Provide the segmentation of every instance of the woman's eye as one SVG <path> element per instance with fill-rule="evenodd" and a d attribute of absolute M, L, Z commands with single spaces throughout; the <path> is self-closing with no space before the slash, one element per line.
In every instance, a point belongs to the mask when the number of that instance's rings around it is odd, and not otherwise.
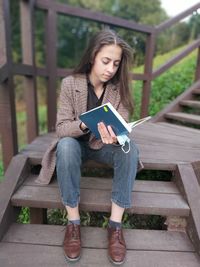
<path fill-rule="evenodd" d="M 108 64 L 110 62 L 106 60 L 101 61 L 104 63 L 102 64 Z"/>

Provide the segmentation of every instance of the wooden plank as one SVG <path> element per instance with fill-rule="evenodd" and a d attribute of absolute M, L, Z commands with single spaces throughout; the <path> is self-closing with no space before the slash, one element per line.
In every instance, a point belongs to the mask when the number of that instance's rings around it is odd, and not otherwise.
<path fill-rule="evenodd" d="M 185 91 L 180 95 L 173 101 L 162 110 L 154 116 L 151 120 L 153 122 L 167 121 L 166 120 L 164 117 L 165 114 L 169 112 L 175 112 L 180 111 L 180 107 L 179 102 L 180 100 L 191 99 L 193 96 L 194 89 L 195 90 L 200 87 L 200 81 L 195 82 L 190 88 Z"/>
<path fill-rule="evenodd" d="M 186 202 L 181 195 L 175 194 L 168 194 L 140 192 L 134 192 L 132 195 L 132 200 L 133 206 L 127 210 L 129 213 L 148 214 L 162 215 L 167 216 L 165 215 L 189 216 L 189 208 Z M 58 188 L 46 187 L 22 186 L 13 196 L 11 200 L 13 206 L 24 206 L 40 208 L 63 208 L 61 201 L 59 192 Z M 102 211 L 109 212 L 111 205 L 110 196 L 111 198 L 111 192 L 109 191 L 94 189 L 92 191 L 89 189 L 81 189 L 80 197 L 81 197 L 80 205 L 80 209 L 88 211 Z"/>
<path fill-rule="evenodd" d="M 4 179 L 0 184 L 0 194 L 1 198 L 0 207 L 0 240 L 5 232 L 6 232 L 9 226 L 13 219 L 13 210 L 10 204 L 10 200 L 13 193 L 20 184 L 22 184 L 29 170 L 28 160 L 26 156 L 18 155 L 14 157 L 13 158 L 5 174 L 5 178 Z"/>
<path fill-rule="evenodd" d="M 185 196 L 189 204 L 191 211 L 189 220 L 188 231 L 190 237 L 195 243 L 198 253 L 200 253 L 200 216 L 199 212 L 200 202 L 200 187 L 196 176 L 192 166 L 191 164 L 179 164 L 177 168 L 177 179 L 179 179 L 178 183 L 182 183 L 183 191 L 184 189 Z"/>
<path fill-rule="evenodd" d="M 36 267 L 41 266 L 46 267 L 53 266 L 66 267 L 68 263 L 66 261 L 64 257 L 62 247 L 34 245 L 21 244 L 17 245 L 12 243 L 0 243 L 0 264 L 5 267 L 24 266 Z M 123 266 L 127 267 L 131 267 L 135 266 L 140 267 L 153 267 L 157 266 L 168 267 L 199 267 L 200 262 L 198 257 L 196 253 L 180 252 L 147 251 L 127 250 L 126 260 Z M 98 249 L 82 248 L 82 254 L 80 262 L 73 263 L 73 267 L 87 266 L 91 266 L 95 267 L 100 266 L 109 267 L 113 266 L 109 261 L 107 255 L 107 249 Z"/>
<path fill-rule="evenodd" d="M 22 53 L 22 57 L 23 63 L 35 67 L 35 59 L 34 46 L 33 19 L 34 1 L 20 1 L 20 13 L 21 31 Z M 37 101 L 36 82 L 36 78 L 34 74 L 32 77 L 24 77 L 25 98 L 27 115 L 27 138 L 29 143 L 34 140 L 34 139 L 38 134 L 38 128 Z M 35 68 L 34 73 L 35 75 Z"/>
<path fill-rule="evenodd" d="M 170 19 L 169 19 L 166 21 L 162 23 L 156 27 L 157 33 L 161 32 L 168 28 L 174 24 L 175 24 L 183 19 L 187 17 L 193 13 L 193 11 L 198 10 L 196 9 L 200 8 L 200 4 L 198 3 L 196 3 L 196 4 L 184 11 Z"/>
<path fill-rule="evenodd" d="M 7 168 L 12 156 L 16 154 L 18 149 L 17 138 L 16 112 L 15 109 L 15 96 L 13 80 L 12 69 L 12 62 L 11 39 L 11 31 L 10 10 L 9 1 L 3 0 L 0 3 L 0 30 L 2 30 L 0 34 L 1 44 L 0 49 L 1 47 L 1 63 L 7 64 L 7 68 L 8 78 L 4 83 L 0 84 L 0 127 L 2 142 L 3 158 L 4 168 Z"/>
<path fill-rule="evenodd" d="M 147 34 L 154 32 L 154 28 L 150 26 L 146 25 L 142 25 L 129 20 L 124 20 L 126 19 L 119 18 L 112 16 L 106 15 L 100 12 L 96 12 L 78 7 L 75 7 L 60 3 L 53 3 L 52 1 L 46 0 L 36 0 L 36 6 L 43 9 L 49 9 L 50 6 L 54 11 L 61 14 L 68 15 L 78 17 L 95 21 L 105 24 L 121 27 L 123 28 L 141 32 Z"/>
<path fill-rule="evenodd" d="M 200 123 L 200 117 L 199 115 L 191 114 L 184 113 L 180 112 L 168 112 L 170 113 L 166 113 L 165 116 L 166 118 L 176 120 L 178 121 L 191 123 L 199 125 Z"/>
<path fill-rule="evenodd" d="M 200 186 L 200 161 L 196 161 L 192 163 L 193 168 L 198 181 L 198 182 Z"/>
<path fill-rule="evenodd" d="M 200 108 L 200 101 L 190 100 L 182 100 L 181 102 L 180 100 L 180 105 L 189 107 L 194 108 Z"/>
<path fill-rule="evenodd" d="M 163 251 L 183 251 L 194 252 L 195 250 L 190 240 L 186 234 L 182 232 L 173 232 L 158 230 L 150 230 L 128 229 L 124 229 L 123 231 L 127 246 L 127 250 L 147 250 L 154 251 L 152 250 Z M 9 230 L 3 238 L 2 242 L 19 243 L 40 245 L 57 246 L 62 246 L 65 230 L 65 226 L 48 225 L 28 224 L 23 225 L 21 224 L 12 224 Z M 107 230 L 102 228 L 92 227 L 81 227 L 82 246 L 85 248 L 99 248 L 97 249 L 107 248 Z"/>
<path fill-rule="evenodd" d="M 48 129 L 49 132 L 55 131 L 55 129 L 57 108 L 56 81 L 56 75 L 57 53 L 56 47 L 57 37 L 57 28 L 56 19 L 57 15 L 55 11 L 51 9 L 49 9 L 47 13 L 45 25 L 45 29 L 46 51 L 46 66 L 49 76 L 48 75 L 47 96 L 47 105 Z"/>
<path fill-rule="evenodd" d="M 0 84 L 4 82 L 7 78 L 8 80 L 8 65 L 6 63 L 1 67 L 0 68 Z"/>
<path fill-rule="evenodd" d="M 198 39 L 194 41 L 180 52 L 176 55 L 174 56 L 166 62 L 153 72 L 153 79 L 157 78 L 160 75 L 167 70 L 180 61 L 184 58 L 194 50 L 199 47 L 200 43 L 200 39 Z"/>
<path fill-rule="evenodd" d="M 144 81 L 143 82 L 142 96 L 141 105 L 141 109 L 140 113 L 141 117 L 149 116 L 148 115 L 148 110 L 150 98 L 151 85 L 152 77 L 153 65 L 153 61 L 155 49 L 155 39 L 156 37 L 154 33 L 151 33 L 151 34 L 147 36 L 146 41 L 145 64 L 144 62 L 144 73 L 148 74 L 147 75 L 147 79 Z"/>
<path fill-rule="evenodd" d="M 180 194 L 180 193 L 176 186 L 174 182 L 151 181 L 142 180 L 136 180 L 134 184 L 133 191 L 136 192 L 144 192 L 161 193 L 176 194 Z M 112 178 L 94 177 L 82 177 L 81 180 L 80 184 L 80 188 L 85 189 L 96 189 L 107 190 L 111 190 L 112 186 Z M 35 182 L 35 179 L 39 176 L 35 175 L 30 175 L 25 181 L 23 185 L 30 186 L 36 186 L 40 187 L 41 185 Z M 56 179 L 52 179 L 54 180 L 47 186 L 50 187 L 56 187 L 58 186 L 57 181 Z"/>
<path fill-rule="evenodd" d="M 196 88 L 198 89 L 193 90 L 193 94 L 198 95 L 200 95 L 200 88 Z"/>

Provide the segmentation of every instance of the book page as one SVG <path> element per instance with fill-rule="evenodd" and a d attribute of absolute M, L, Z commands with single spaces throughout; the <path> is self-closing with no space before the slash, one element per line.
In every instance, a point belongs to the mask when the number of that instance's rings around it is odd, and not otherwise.
<path fill-rule="evenodd" d="M 150 118 L 151 120 L 151 116 L 149 116 L 144 118 L 143 118 L 133 122 L 128 123 L 128 125 L 132 128 L 133 128 L 139 125 L 140 124 L 144 123 L 144 122 L 149 120 Z"/>

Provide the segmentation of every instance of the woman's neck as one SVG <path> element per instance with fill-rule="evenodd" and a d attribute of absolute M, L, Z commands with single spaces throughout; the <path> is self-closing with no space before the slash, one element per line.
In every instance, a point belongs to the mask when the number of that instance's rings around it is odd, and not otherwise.
<path fill-rule="evenodd" d="M 90 73 L 89 75 L 89 79 L 92 85 L 94 86 L 95 90 L 103 90 L 104 83 L 102 82 L 93 75 Z"/>

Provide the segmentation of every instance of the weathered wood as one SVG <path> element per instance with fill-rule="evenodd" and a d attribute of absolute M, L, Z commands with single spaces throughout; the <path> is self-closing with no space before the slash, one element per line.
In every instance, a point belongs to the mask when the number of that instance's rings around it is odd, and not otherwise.
<path fill-rule="evenodd" d="M 167 215 L 172 215 L 189 216 L 189 208 L 186 202 L 180 194 L 176 194 L 144 192 L 133 192 L 132 196 L 132 200 L 133 206 L 127 210 L 130 213 L 146 214 Z M 39 186 L 22 186 L 12 197 L 11 201 L 13 206 L 24 206 L 40 208 L 63 208 L 60 197 L 59 191 L 57 187 Z M 88 211 L 102 211 L 109 212 L 111 207 L 111 203 L 110 199 L 111 195 L 111 189 L 103 190 L 97 188 L 92 190 L 82 188 L 80 198 L 81 198 L 80 205 L 80 209 Z"/>
<path fill-rule="evenodd" d="M 49 8 L 46 18 L 45 34 L 46 44 L 46 67 L 49 75 L 48 78 L 47 102 L 48 127 L 48 131 L 51 132 L 55 130 L 56 119 L 57 107 L 56 102 L 57 104 L 56 83 L 56 71 L 57 57 L 56 44 L 57 40 L 56 19 L 57 15 L 55 11 Z"/>
<path fill-rule="evenodd" d="M 0 68 L 0 84 L 6 81 L 4 80 L 7 80 L 8 78 L 8 65 L 6 63 L 1 67 Z"/>
<path fill-rule="evenodd" d="M 47 209 L 35 208 L 30 208 L 30 223 L 33 224 L 46 224 L 47 222 Z"/>
<path fill-rule="evenodd" d="M 133 192 L 144 192 L 161 193 L 176 194 L 180 194 L 179 190 L 177 188 L 174 183 L 174 182 L 151 181 L 141 180 L 136 180 L 134 184 Z M 80 184 L 80 188 L 89 189 L 95 189 L 97 188 L 103 190 L 110 190 L 112 187 L 112 179 L 110 178 L 94 177 L 82 177 L 81 180 Z M 37 175 L 31 175 L 25 180 L 24 185 L 31 186 L 36 186 L 40 187 L 41 185 L 38 184 L 34 181 L 37 177 Z M 47 186 L 52 187 L 57 187 L 57 180 L 53 178 L 53 181 Z"/>
<path fill-rule="evenodd" d="M 180 95 L 165 108 L 161 111 L 156 114 L 151 120 L 153 122 L 166 121 L 166 118 L 164 116 L 166 113 L 171 112 L 176 112 L 180 111 L 180 107 L 179 102 L 182 100 L 186 100 L 193 99 L 195 93 L 197 89 L 199 90 L 200 85 L 200 81 L 195 82 L 190 88 L 185 91 Z"/>
<path fill-rule="evenodd" d="M 18 155 L 14 157 L 13 158 L 5 174 L 5 178 L 4 179 L 0 184 L 0 194 L 1 198 L 0 207 L 0 240 L 5 232 L 6 232 L 9 226 L 13 220 L 13 216 L 14 212 L 10 204 L 10 200 L 13 193 L 23 182 L 27 175 L 28 171 L 30 171 L 27 157 L 26 157 L 22 155 Z"/>
<path fill-rule="evenodd" d="M 144 66 L 144 72 L 147 76 L 147 78 L 143 83 L 143 89 L 141 105 L 141 117 L 144 117 L 148 115 L 148 110 L 150 97 L 151 87 L 152 75 L 153 65 L 153 61 L 155 46 L 155 36 L 152 32 L 152 34 L 147 36 L 146 43 L 145 63 Z"/>
<path fill-rule="evenodd" d="M 177 168 L 177 177 L 178 183 L 182 185 L 182 189 L 185 194 L 185 197 L 187 200 L 191 210 L 189 220 L 188 227 L 187 229 L 191 239 L 192 239 L 195 244 L 197 250 L 200 255 L 200 216 L 199 212 L 200 202 L 200 187 L 197 180 L 195 173 L 191 164 L 179 164 Z"/>
<path fill-rule="evenodd" d="M 13 155 L 17 153 L 18 148 L 17 141 L 17 128 L 16 123 L 15 100 L 15 95 L 13 82 L 12 69 L 12 62 L 11 41 L 10 12 L 9 1 L 3 0 L 0 3 L 0 23 L 1 27 L 0 30 L 2 30 L 0 34 L 1 44 L 0 49 L 1 47 L 1 63 L 6 64 L 7 72 L 8 76 L 4 83 L 0 84 L 0 129 L 2 138 L 2 142 L 3 158 L 4 168 L 6 169 Z"/>
<path fill-rule="evenodd" d="M 147 250 L 168 251 L 172 251 L 193 252 L 195 251 L 193 246 L 187 235 L 185 233 L 175 232 L 171 232 L 159 230 L 150 230 L 128 229 L 123 229 L 124 235 L 127 245 L 127 250 Z M 8 242 L 40 245 L 57 246 L 62 246 L 65 230 L 65 226 L 28 224 L 26 225 L 17 224 L 13 224 L 2 240 L 2 242 Z M 107 248 L 107 230 L 102 228 L 92 227 L 81 227 L 82 246 L 86 248 L 95 248 L 100 249 Z"/>
<path fill-rule="evenodd" d="M 160 75 L 165 71 L 177 63 L 189 54 L 194 50 L 200 46 L 200 39 L 199 39 L 197 40 L 196 40 L 177 55 L 172 58 L 157 69 L 153 72 L 153 79 L 154 79 Z"/>
<path fill-rule="evenodd" d="M 200 101 L 190 100 L 182 100 L 184 101 L 180 101 L 180 105 L 189 107 L 194 108 L 200 108 Z"/>
<path fill-rule="evenodd" d="M 195 79 L 194 80 L 196 81 L 200 79 L 200 45 L 198 49 L 197 60 L 196 68 Z"/>
<path fill-rule="evenodd" d="M 171 119 L 178 121 L 189 123 L 193 124 L 200 125 L 200 117 L 199 115 L 183 113 L 181 112 L 168 112 L 170 113 L 166 113 L 165 116 L 166 118 Z"/>
<path fill-rule="evenodd" d="M 35 58 L 34 48 L 33 27 L 33 7 L 34 1 L 26 1 L 22 0 L 24 1 L 20 1 L 20 15 L 21 29 L 22 51 L 22 55 L 23 63 L 28 65 L 35 66 L 34 58 Z M 38 126 L 37 105 L 36 84 L 35 75 L 31 77 L 24 77 L 25 98 L 27 115 L 27 137 L 29 144 L 38 134 Z"/>
<path fill-rule="evenodd" d="M 39 8 L 48 10 L 50 6 L 55 12 L 56 12 L 61 14 L 73 16 L 91 20 L 99 22 L 105 24 L 122 27 L 126 29 L 128 29 L 141 32 L 147 34 L 148 34 L 154 31 L 154 28 L 150 26 L 138 24 L 133 21 L 123 19 L 112 16 L 106 15 L 100 12 L 96 12 L 85 9 L 78 7 L 74 7 L 49 0 L 36 0 L 36 6 Z"/>
<path fill-rule="evenodd" d="M 199 95 L 200 93 L 200 89 L 198 88 L 194 90 L 193 89 L 193 94 Z"/>
<path fill-rule="evenodd" d="M 13 243 L 0 243 L 0 264 L 5 267 L 26 266 L 35 267 L 42 266 L 46 267 L 53 266 L 65 267 L 69 264 L 64 257 L 62 247 L 51 246 L 33 245 L 21 244 L 17 245 Z M 135 266 L 140 267 L 153 267 L 157 266 L 161 267 L 199 267 L 199 259 L 196 253 L 180 252 L 154 251 L 138 250 L 127 250 L 126 260 L 123 266 L 127 267 L 131 267 Z M 87 266 L 91 266 L 96 267 L 98 266 L 111 267 L 114 265 L 109 262 L 107 255 L 107 249 L 99 249 L 83 248 L 81 258 L 79 262 L 73 264 L 74 267 Z"/>
<path fill-rule="evenodd" d="M 200 161 L 196 161 L 192 163 L 193 168 L 196 176 L 200 186 Z"/>
<path fill-rule="evenodd" d="M 156 32 L 159 33 L 168 28 L 174 24 L 175 24 L 179 21 L 183 19 L 195 11 L 199 8 L 200 8 L 200 3 L 198 3 L 194 5 L 188 9 L 182 12 L 176 16 L 162 23 L 158 26 L 156 28 Z"/>

